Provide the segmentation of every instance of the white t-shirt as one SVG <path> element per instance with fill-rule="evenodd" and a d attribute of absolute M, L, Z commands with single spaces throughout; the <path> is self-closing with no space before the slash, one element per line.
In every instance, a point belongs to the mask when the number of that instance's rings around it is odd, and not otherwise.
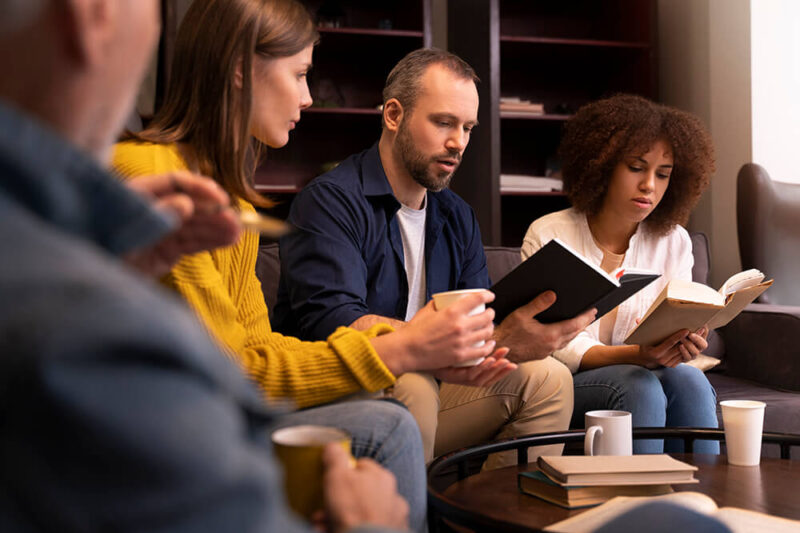
<path fill-rule="evenodd" d="M 427 194 L 421 209 L 414 209 L 402 204 L 397 213 L 397 218 L 403 245 L 404 263 L 408 285 L 408 302 L 405 320 L 409 320 L 426 304 L 425 243 L 425 230 L 427 199 Z"/>
<path fill-rule="evenodd" d="M 684 228 L 677 225 L 665 235 L 656 235 L 646 229 L 646 225 L 640 224 L 636 232 L 631 238 L 621 268 L 638 268 L 656 271 L 663 275 L 619 306 L 611 337 L 611 345 L 621 345 L 636 323 L 636 318 L 641 318 L 671 278 L 691 281 L 693 260 L 691 239 Z M 533 222 L 526 233 L 521 250 L 523 261 L 556 236 L 599 267 L 603 258 L 603 252 L 597 245 L 592 236 L 585 215 L 570 208 L 540 218 Z M 581 359 L 589 348 L 602 344 L 599 339 L 599 321 L 595 321 L 562 349 L 554 352 L 553 356 L 561 361 L 574 373 L 578 371 Z"/>

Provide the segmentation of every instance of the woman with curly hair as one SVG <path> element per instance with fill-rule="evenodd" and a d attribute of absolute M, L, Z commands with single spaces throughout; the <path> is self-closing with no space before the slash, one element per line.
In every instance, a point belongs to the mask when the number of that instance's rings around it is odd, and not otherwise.
<path fill-rule="evenodd" d="M 707 329 L 677 331 L 660 344 L 650 346 L 626 345 L 622 342 L 671 278 L 691 280 L 693 261 L 691 240 L 683 227 L 714 171 L 713 145 L 708 133 L 696 116 L 631 95 L 618 95 L 583 106 L 567 123 L 559 151 L 562 161 L 564 189 L 573 207 L 547 215 L 531 223 L 521 248 L 524 260 L 556 236 L 609 273 L 619 267 L 649 269 L 663 274 L 660 278 L 587 328 L 554 356 L 568 366 L 574 374 L 575 406 L 571 427 L 583 427 L 584 412 L 598 409 L 618 409 L 632 412 L 634 427 L 717 427 L 716 393 L 700 369 L 682 363 L 695 359 L 707 346 Z M 634 453 L 662 453 L 665 444 L 659 440 L 635 440 Z M 700 453 L 719 453 L 717 441 L 697 441 L 694 451 Z M 682 451 L 681 441 L 666 441 L 667 451 Z"/>

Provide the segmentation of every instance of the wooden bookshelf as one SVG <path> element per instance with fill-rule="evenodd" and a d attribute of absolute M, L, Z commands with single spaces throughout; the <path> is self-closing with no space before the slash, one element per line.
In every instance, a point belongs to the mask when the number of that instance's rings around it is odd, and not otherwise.
<path fill-rule="evenodd" d="M 472 64 L 483 81 L 479 89 L 481 100 L 480 121 L 452 187 L 472 205 L 478 217 L 486 244 L 519 246 L 529 224 L 538 216 L 569 206 L 564 194 L 540 192 L 502 192 L 499 181 L 500 173 L 547 176 L 559 166 L 555 155 L 565 121 L 584 103 L 619 92 L 627 92 L 657 99 L 657 35 L 656 0 L 563 0 L 559 2 L 539 2 L 524 0 L 461 0 L 448 3 L 448 48 Z M 519 98 L 544 105 L 544 115 L 499 110 L 500 96 Z"/>
<path fill-rule="evenodd" d="M 303 112 L 298 126 L 291 134 L 290 142 L 282 149 L 268 151 L 268 158 L 256 173 L 255 181 L 259 190 L 287 204 L 295 193 L 315 177 L 352 154 L 370 147 L 379 138 L 381 131 L 379 106 L 382 102 L 382 89 L 389 71 L 406 53 L 432 43 L 430 0 L 387 0 L 380 2 L 369 0 L 303 0 L 304 4 L 317 19 L 320 33 L 320 41 L 314 52 L 314 66 L 309 75 L 309 84 L 314 102 L 313 106 Z"/>

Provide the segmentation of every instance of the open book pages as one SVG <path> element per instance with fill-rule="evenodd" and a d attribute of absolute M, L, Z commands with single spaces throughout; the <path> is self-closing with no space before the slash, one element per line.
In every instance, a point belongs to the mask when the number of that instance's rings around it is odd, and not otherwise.
<path fill-rule="evenodd" d="M 672 279 L 665 288 L 665 298 L 677 301 L 709 305 L 721 308 L 725 305 L 725 298 L 721 293 L 703 284 L 685 280 Z"/>
<path fill-rule="evenodd" d="M 763 273 L 756 269 L 750 269 L 739 273 L 738 273 L 728 278 L 719 290 L 720 294 L 725 297 L 737 291 L 758 285 L 762 282 L 765 277 Z"/>
<path fill-rule="evenodd" d="M 675 459 L 666 454 L 615 456 L 541 456 L 538 460 L 539 469 L 557 483 L 564 485 L 598 486 L 613 485 L 641 485 L 675 483 L 696 483 L 694 476 L 697 467 Z"/>
<path fill-rule="evenodd" d="M 593 531 L 617 517 L 643 504 L 655 501 L 664 501 L 693 510 L 701 514 L 710 515 L 724 524 L 735 533 L 797 533 L 800 529 L 800 521 L 786 519 L 763 513 L 732 507 L 719 508 L 711 498 L 698 492 L 686 491 L 651 497 L 615 497 L 599 506 L 548 526 L 545 531 L 564 533 L 587 533 Z"/>
<path fill-rule="evenodd" d="M 735 275 L 728 279 L 720 290 L 716 291 L 705 285 L 690 281 L 674 279 L 670 280 L 642 318 L 638 325 L 631 331 L 625 340 L 625 344 L 655 345 L 681 329 L 695 331 L 704 326 L 714 329 L 725 325 L 733 319 L 772 284 L 773 280 L 763 281 L 764 275 L 755 270 L 749 270 Z"/>

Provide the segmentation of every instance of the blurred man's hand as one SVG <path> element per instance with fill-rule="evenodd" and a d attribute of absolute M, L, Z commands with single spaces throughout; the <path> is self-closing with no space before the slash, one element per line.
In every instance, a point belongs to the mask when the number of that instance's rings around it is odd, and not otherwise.
<path fill-rule="evenodd" d="M 186 172 L 175 172 L 168 174 L 138 178 L 125 183 L 131 189 L 152 200 L 156 208 L 169 212 L 178 219 L 178 227 L 156 244 L 127 254 L 122 258 L 130 265 L 149 276 L 158 277 L 165 275 L 182 256 L 233 244 L 238 240 L 241 230 L 237 215 L 230 207 L 229 197 L 213 180 Z"/>
<path fill-rule="evenodd" d="M 355 527 L 369 525 L 404 531 L 408 529 L 408 503 L 397 493 L 395 476 L 370 459 L 360 458 L 353 467 L 351 456 L 340 447 L 335 445 L 327 445 L 323 457 L 325 466 L 324 483 L 325 509 L 324 514 L 325 530 L 329 533 L 340 533 Z"/>

